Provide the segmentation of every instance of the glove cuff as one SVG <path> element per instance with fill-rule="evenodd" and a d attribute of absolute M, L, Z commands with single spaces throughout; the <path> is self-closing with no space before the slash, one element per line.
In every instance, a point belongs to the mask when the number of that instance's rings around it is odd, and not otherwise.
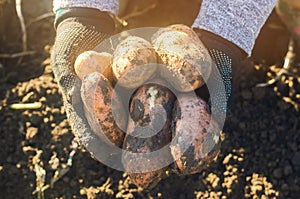
<path fill-rule="evenodd" d="M 108 34 L 113 34 L 113 33 L 115 29 L 115 25 L 114 21 L 108 12 L 103 12 L 93 8 L 69 8 L 67 9 L 62 9 L 58 10 L 55 18 L 54 25 L 55 29 L 57 30 L 60 25 L 65 21 L 73 20 L 88 26 L 89 25 L 93 26 L 97 31 Z"/>

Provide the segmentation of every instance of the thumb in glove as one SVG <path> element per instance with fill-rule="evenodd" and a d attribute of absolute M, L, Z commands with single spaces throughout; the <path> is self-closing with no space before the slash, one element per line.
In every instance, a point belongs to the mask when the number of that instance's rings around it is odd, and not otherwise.
<path fill-rule="evenodd" d="M 73 9 L 59 10 L 57 14 L 55 21 L 55 26 L 57 34 L 54 46 L 51 57 L 51 64 L 54 74 L 58 81 L 60 87 L 62 91 L 64 97 L 74 85 L 75 75 L 73 66 L 76 59 L 78 55 L 85 51 L 90 50 L 94 48 L 103 40 L 112 34 L 114 30 L 114 23 L 112 18 L 105 12 L 100 12 L 99 10 L 88 8 L 71 8 Z"/>
<path fill-rule="evenodd" d="M 80 84 L 75 74 L 73 66 L 78 55 L 85 51 L 94 49 L 103 40 L 111 35 L 114 31 L 114 22 L 107 12 L 99 12 L 99 10 L 88 8 L 71 8 L 73 9 L 59 10 L 57 13 L 55 21 L 55 26 L 57 34 L 51 57 L 51 64 L 53 72 L 58 82 L 58 85 L 62 93 L 65 108 L 67 117 L 74 134 L 85 147 L 89 145 L 88 149 L 90 152 L 92 148 L 98 145 L 98 139 L 89 128 L 84 114 L 82 102 L 80 96 Z"/>

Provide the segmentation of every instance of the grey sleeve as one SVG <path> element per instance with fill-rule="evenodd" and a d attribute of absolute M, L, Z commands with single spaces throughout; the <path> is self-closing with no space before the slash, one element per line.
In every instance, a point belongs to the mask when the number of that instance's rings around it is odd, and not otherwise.
<path fill-rule="evenodd" d="M 222 37 L 235 44 L 245 51 L 249 55 L 250 55 L 260 30 L 269 16 L 277 1 L 278 0 L 233 0 L 235 1 L 229 0 L 203 0 L 199 14 L 194 22 L 193 27 L 203 29 L 211 32 Z"/>
<path fill-rule="evenodd" d="M 95 8 L 100 10 L 103 11 L 111 12 L 112 14 L 117 15 L 118 10 L 119 6 L 119 0 L 53 0 L 53 10 L 55 13 L 58 9 L 63 8 L 78 7 L 82 7 Z"/>

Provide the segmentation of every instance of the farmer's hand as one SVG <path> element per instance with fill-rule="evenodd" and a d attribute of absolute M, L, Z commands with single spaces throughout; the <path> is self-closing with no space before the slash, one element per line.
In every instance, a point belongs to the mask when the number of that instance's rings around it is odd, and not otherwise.
<path fill-rule="evenodd" d="M 51 65 L 59 86 L 61 90 L 68 119 L 74 133 L 84 145 L 91 140 L 89 133 L 92 133 L 86 129 L 87 127 L 85 119 L 80 112 L 82 105 L 81 99 L 73 96 L 78 93 L 80 88 L 74 86 L 78 78 L 76 77 L 73 66 L 77 56 L 83 52 L 94 48 L 101 43 L 101 41 L 110 36 L 113 32 L 115 27 L 113 19 L 105 12 L 100 12 L 99 10 L 87 8 L 73 8 L 69 9 L 59 10 L 56 15 L 55 23 L 56 33 L 57 31 L 56 39 L 51 56 Z M 74 110 L 78 107 L 78 110 Z"/>
<path fill-rule="evenodd" d="M 222 96 L 222 93 L 218 94 L 221 90 L 222 84 L 224 84 L 226 96 L 227 103 L 224 103 L 224 99 L 212 98 L 211 97 L 210 101 L 215 104 L 216 113 L 224 114 L 230 108 L 230 104 L 232 92 L 232 88 L 233 89 L 237 87 L 234 75 L 237 75 L 237 71 L 242 60 L 246 58 L 246 53 L 238 47 L 232 43 L 212 33 L 203 30 L 197 29 L 193 29 L 198 35 L 200 39 L 209 51 L 211 57 L 214 62 L 216 67 L 213 67 L 212 72 L 209 78 L 207 83 L 214 86 L 213 92 L 216 92 L 214 96 Z"/>

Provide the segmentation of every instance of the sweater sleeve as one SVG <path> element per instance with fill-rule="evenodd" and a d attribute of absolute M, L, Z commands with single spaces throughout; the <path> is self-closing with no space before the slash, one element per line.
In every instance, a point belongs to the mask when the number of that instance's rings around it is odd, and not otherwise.
<path fill-rule="evenodd" d="M 236 1 L 228 0 L 203 0 L 199 13 L 193 25 L 194 28 L 198 28 L 209 31 L 224 38 L 240 47 L 242 49 L 250 56 L 255 43 L 255 41 L 261 29 L 271 12 L 275 6 L 277 0 L 234 0 Z"/>
<path fill-rule="evenodd" d="M 111 13 L 115 15 L 117 15 L 118 10 L 119 6 L 119 0 L 53 0 L 53 11 L 55 12 L 59 9 L 63 8 L 78 7 L 83 7 L 94 8 L 98 9 L 102 11 L 106 11 Z"/>

